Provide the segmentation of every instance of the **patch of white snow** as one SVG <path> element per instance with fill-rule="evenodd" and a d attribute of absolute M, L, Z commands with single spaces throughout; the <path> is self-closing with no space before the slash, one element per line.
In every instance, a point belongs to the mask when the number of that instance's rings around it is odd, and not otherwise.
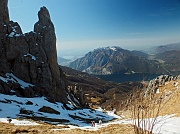
<path fill-rule="evenodd" d="M 31 54 L 27 53 L 28 54 L 24 55 L 25 57 L 30 56 L 32 60 L 36 60 L 36 57 Z"/>

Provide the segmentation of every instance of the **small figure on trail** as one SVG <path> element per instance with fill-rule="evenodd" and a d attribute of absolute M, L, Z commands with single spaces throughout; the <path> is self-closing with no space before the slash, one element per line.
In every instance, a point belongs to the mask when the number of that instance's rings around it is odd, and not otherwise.
<path fill-rule="evenodd" d="M 95 127 L 95 121 L 91 121 L 92 125 L 92 127 Z"/>
<path fill-rule="evenodd" d="M 100 126 L 102 124 L 102 120 L 100 118 L 99 123 Z"/>
<path fill-rule="evenodd" d="M 10 118 L 7 119 L 8 123 L 11 123 L 12 119 Z"/>

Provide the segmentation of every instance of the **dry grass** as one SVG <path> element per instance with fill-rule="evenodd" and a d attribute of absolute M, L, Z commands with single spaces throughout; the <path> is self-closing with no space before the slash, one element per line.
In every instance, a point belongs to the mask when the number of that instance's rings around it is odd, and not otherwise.
<path fill-rule="evenodd" d="M 167 84 L 167 85 L 160 87 L 159 86 L 160 92 L 161 93 L 165 93 L 166 95 L 166 99 L 165 97 L 166 104 L 165 104 L 160 112 L 160 115 L 175 114 L 177 115 L 175 116 L 180 116 L 180 102 L 179 104 L 180 96 L 180 80 L 176 81 L 172 81 Z M 177 82 L 179 83 L 178 86 L 174 86 L 174 82 L 175 83 Z M 169 101 L 166 101 L 167 100 Z"/>
<path fill-rule="evenodd" d="M 59 128 L 59 129 L 63 127 L 53 125 L 45 124 L 38 125 L 34 126 L 16 126 L 12 124 L 4 123 L 0 123 L 0 134 L 9 134 L 24 133 L 35 134 L 39 133 L 41 134 L 46 133 L 50 133 L 50 130 L 55 128 Z"/>
<path fill-rule="evenodd" d="M 162 102 L 159 113 L 157 114 L 160 116 L 168 115 L 172 114 L 176 114 L 176 116 L 180 116 L 180 102 L 179 104 L 180 97 L 180 80 L 175 80 L 177 81 L 171 81 L 167 83 L 165 84 L 167 85 L 161 86 L 159 88 L 159 92 L 157 95 L 156 93 L 154 97 L 156 100 L 149 101 L 148 99 L 146 100 L 145 98 L 144 103 L 149 105 L 150 107 L 149 103 L 150 104 L 158 100 L 158 98 L 162 97 Z M 131 111 L 127 109 L 124 111 L 120 111 L 116 113 L 122 113 L 124 114 L 126 118 L 130 118 L 131 116 Z M 156 105 L 152 105 L 154 106 L 148 109 L 150 109 L 154 110 L 155 113 L 158 108 L 158 104 Z M 176 86 L 174 86 L 174 82 L 175 83 L 178 82 L 179 84 Z"/>
<path fill-rule="evenodd" d="M 118 124 L 110 125 L 107 127 L 102 128 L 96 131 L 84 130 L 79 129 L 65 130 L 57 130 L 55 131 L 51 129 L 60 129 L 64 127 L 62 127 L 53 125 L 43 124 L 36 126 L 17 126 L 10 124 L 4 123 L 0 123 L 0 134 L 15 134 L 19 133 L 21 134 L 25 133 L 32 134 L 113 134 L 134 134 L 133 130 L 133 126 L 132 125 L 128 125 Z"/>
<path fill-rule="evenodd" d="M 135 90 L 130 96 L 129 94 L 129 99 L 126 101 L 128 108 L 126 111 L 126 116 L 130 117 L 136 125 L 137 127 L 134 128 L 135 132 L 138 134 L 142 133 L 146 134 L 151 134 L 153 130 L 156 125 L 156 120 L 158 116 L 170 115 L 171 114 L 176 114 L 176 116 L 179 116 L 180 115 L 180 111 L 179 106 L 180 106 L 179 102 L 180 98 L 180 91 L 179 84 L 180 80 L 176 80 L 178 81 L 172 81 L 168 82 L 164 85 L 163 86 L 159 86 L 156 92 L 152 90 L 146 91 L 148 90 Z M 149 131 L 142 131 L 142 129 L 137 129 L 138 126 L 138 128 L 142 127 L 143 129 L 148 128 Z M 154 119 L 149 119 L 152 118 Z"/>
<path fill-rule="evenodd" d="M 55 133 L 60 134 L 134 134 L 133 130 L 133 126 L 131 125 L 113 124 L 115 125 L 110 125 L 107 127 L 102 128 L 96 131 L 83 130 L 77 129 L 66 131 L 54 131 L 53 134 L 57 134 Z"/>

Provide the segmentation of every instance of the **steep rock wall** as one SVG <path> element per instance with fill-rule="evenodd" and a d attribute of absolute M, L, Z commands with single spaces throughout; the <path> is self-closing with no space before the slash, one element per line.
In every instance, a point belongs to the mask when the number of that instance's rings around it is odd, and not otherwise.
<path fill-rule="evenodd" d="M 28 97 L 41 96 L 45 96 L 52 101 L 56 101 L 67 102 L 67 97 L 65 81 L 65 77 L 59 68 L 57 62 L 56 42 L 56 38 L 54 26 L 50 18 L 50 15 L 46 7 L 42 7 L 38 13 L 39 20 L 34 26 L 34 31 L 27 33 L 23 34 L 21 28 L 17 22 L 9 21 L 9 16 L 7 4 L 8 4 L 8 0 L 0 0 L 0 17 L 0 52 L 1 50 L 0 57 L 0 92 L 8 94 L 15 94 L 19 96 Z"/>

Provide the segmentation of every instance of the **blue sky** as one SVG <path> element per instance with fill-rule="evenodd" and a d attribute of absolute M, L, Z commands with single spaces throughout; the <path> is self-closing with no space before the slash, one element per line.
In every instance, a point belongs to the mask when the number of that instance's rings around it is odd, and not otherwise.
<path fill-rule="evenodd" d="M 126 49 L 139 49 L 145 47 L 180 42 L 180 0 L 9 0 L 9 7 L 10 19 L 18 22 L 21 26 L 23 32 L 28 32 L 33 30 L 34 23 L 38 20 L 37 13 L 41 6 L 46 6 L 50 12 L 51 18 L 56 30 L 57 42 L 57 50 L 59 55 L 63 55 L 73 53 L 84 53 L 99 47 L 114 46 L 119 46 Z"/>

